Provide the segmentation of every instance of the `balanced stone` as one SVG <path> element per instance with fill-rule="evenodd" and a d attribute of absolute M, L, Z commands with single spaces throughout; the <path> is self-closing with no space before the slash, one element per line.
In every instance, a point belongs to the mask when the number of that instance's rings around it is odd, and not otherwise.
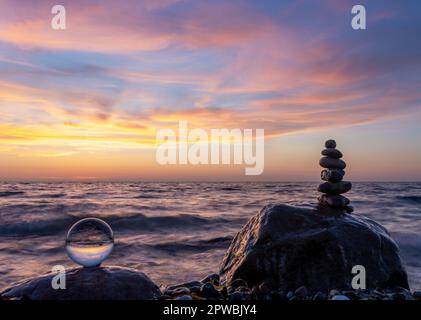
<path fill-rule="evenodd" d="M 321 205 L 325 205 L 337 208 L 344 208 L 350 203 L 349 199 L 341 195 L 331 195 L 323 194 L 318 198 L 319 202 Z"/>
<path fill-rule="evenodd" d="M 341 169 L 326 169 L 321 171 L 321 179 L 325 181 L 333 182 L 337 182 L 342 181 L 344 174 L 345 176 L 345 171 Z"/>
<path fill-rule="evenodd" d="M 343 156 L 342 152 L 334 148 L 327 148 L 322 151 L 321 154 L 328 157 L 338 159 L 343 157 Z"/>
<path fill-rule="evenodd" d="M 334 140 L 327 140 L 325 143 L 325 147 L 328 148 L 336 148 L 336 141 Z"/>
<path fill-rule="evenodd" d="M 352 187 L 352 183 L 347 181 L 343 181 L 334 183 L 330 182 L 326 182 L 319 185 L 318 190 L 320 192 L 330 194 L 334 194 L 336 195 L 348 192 Z"/>
<path fill-rule="evenodd" d="M 339 169 L 343 169 L 346 167 L 346 163 L 343 160 L 331 158 L 329 157 L 322 157 L 319 162 L 320 166 L 329 169 L 333 169 L 331 168 Z"/>

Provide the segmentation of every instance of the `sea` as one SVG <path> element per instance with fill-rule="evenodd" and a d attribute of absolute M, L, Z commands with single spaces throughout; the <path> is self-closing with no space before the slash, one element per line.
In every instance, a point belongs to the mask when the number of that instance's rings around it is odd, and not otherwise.
<path fill-rule="evenodd" d="M 224 255 L 233 238 L 246 222 L 266 205 L 276 203 L 304 206 L 315 206 L 317 197 L 317 182 L 111 182 L 2 182 L 0 186 L 0 289 L 27 278 L 50 272 L 53 266 L 60 265 L 70 268 L 77 266 L 68 257 L 65 246 L 66 235 L 70 227 L 80 219 L 88 217 L 101 218 L 109 224 L 114 231 L 115 245 L 113 251 L 103 265 L 115 265 L 135 268 L 144 272 L 159 285 L 163 286 L 201 278 L 218 271 Z M 354 215 L 363 215 L 375 220 L 386 227 L 400 247 L 401 257 L 408 273 L 411 290 L 421 290 L 421 183 L 369 182 L 353 182 L 353 188 L 347 195 L 355 209 Z"/>

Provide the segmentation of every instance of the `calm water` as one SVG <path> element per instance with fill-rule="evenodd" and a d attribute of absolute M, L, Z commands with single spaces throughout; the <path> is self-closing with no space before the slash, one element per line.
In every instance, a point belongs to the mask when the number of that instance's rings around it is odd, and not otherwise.
<path fill-rule="evenodd" d="M 92 216 L 106 220 L 113 228 L 116 242 L 114 250 L 104 264 L 134 267 L 145 272 L 159 284 L 169 284 L 203 277 L 218 270 L 225 251 L 234 235 L 251 216 L 255 214 L 265 205 L 274 202 L 308 206 L 315 203 L 317 183 L 0 183 L 0 288 L 22 279 L 49 271 L 53 265 L 62 264 L 68 267 L 75 266 L 67 256 L 65 246 L 65 235 L 70 226 L 79 219 Z M 354 183 L 354 188 L 348 195 L 356 209 L 355 214 L 363 214 L 378 221 L 387 228 L 398 243 L 409 275 L 412 289 L 421 289 L 421 183 Z"/>

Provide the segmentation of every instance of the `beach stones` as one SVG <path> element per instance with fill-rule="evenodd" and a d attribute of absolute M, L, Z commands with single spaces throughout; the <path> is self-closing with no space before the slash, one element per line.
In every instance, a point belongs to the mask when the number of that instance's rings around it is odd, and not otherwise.
<path fill-rule="evenodd" d="M 327 181 L 319 184 L 318 191 L 324 194 L 318 198 L 319 205 L 322 207 L 327 207 L 350 213 L 353 211 L 353 207 L 348 206 L 350 202 L 348 198 L 341 195 L 351 190 L 352 186 L 351 182 L 342 181 L 345 174 L 346 163 L 342 159 L 342 152 L 336 149 L 336 142 L 333 140 L 328 140 L 325 144 L 326 149 L 325 149 L 320 153 L 325 156 L 320 159 L 319 163 L 321 167 L 325 168 L 321 173 L 321 180 Z"/>

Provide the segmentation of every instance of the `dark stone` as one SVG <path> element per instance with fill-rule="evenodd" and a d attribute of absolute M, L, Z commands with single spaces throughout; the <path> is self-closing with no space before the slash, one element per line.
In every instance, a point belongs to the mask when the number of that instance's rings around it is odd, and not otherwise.
<path fill-rule="evenodd" d="M 218 299 L 222 298 L 221 294 L 217 291 L 211 283 L 204 283 L 200 290 L 201 295 L 209 299 Z"/>
<path fill-rule="evenodd" d="M 203 279 L 200 281 L 203 283 L 211 283 L 215 285 L 219 285 L 220 279 L 220 278 L 219 274 L 214 273 L 207 276 Z"/>
<path fill-rule="evenodd" d="M 332 288 L 350 288 L 353 275 L 351 271 L 354 265 L 364 265 L 367 271 L 367 288 L 398 286 L 408 288 L 407 275 L 400 259 L 398 247 L 384 228 L 374 221 L 362 216 L 344 214 L 340 216 L 325 215 L 318 209 L 301 208 L 284 205 L 270 205 L 265 207 L 244 226 L 234 239 L 224 258 L 220 271 L 221 279 L 228 285 L 239 279 L 243 279 L 252 287 L 264 281 L 270 282 L 272 286 L 284 291 L 293 290 L 302 285 L 312 292 L 319 291 L 326 292 Z"/>
<path fill-rule="evenodd" d="M 189 295 L 181 295 L 183 296 L 179 296 L 174 299 L 176 300 L 193 300 L 193 298 Z"/>
<path fill-rule="evenodd" d="M 354 211 L 354 207 L 352 206 L 346 206 L 345 209 L 346 212 L 349 213 L 355 212 Z"/>
<path fill-rule="evenodd" d="M 336 208 L 344 208 L 350 203 L 349 199 L 341 195 L 328 195 L 324 194 L 320 196 L 319 195 L 318 200 L 320 205 L 324 206 L 328 206 Z"/>
<path fill-rule="evenodd" d="M 331 139 L 329 141 L 328 139 L 325 143 L 325 147 L 328 148 L 336 148 L 336 141 Z"/>
<path fill-rule="evenodd" d="M 326 157 L 322 157 L 319 162 L 320 166 L 324 168 L 333 169 L 344 169 L 346 168 L 346 164 L 343 160 Z"/>
<path fill-rule="evenodd" d="M 244 294 L 240 292 L 235 292 L 233 293 L 228 295 L 228 300 L 233 301 L 238 301 L 245 300 L 246 297 L 245 294 Z"/>
<path fill-rule="evenodd" d="M 421 300 L 421 291 L 414 291 L 413 293 L 413 297 L 416 299 Z"/>
<path fill-rule="evenodd" d="M 325 182 L 319 185 L 318 190 L 320 192 L 324 193 L 337 195 L 340 194 L 345 193 L 351 190 L 352 186 L 352 183 L 347 181 L 342 181 L 334 183 L 330 182 Z"/>
<path fill-rule="evenodd" d="M 343 157 L 343 154 L 339 150 L 332 148 L 327 148 L 322 151 L 321 154 L 328 157 L 338 159 Z"/>
<path fill-rule="evenodd" d="M 321 301 L 322 300 L 327 300 L 327 295 L 319 291 L 320 292 L 318 292 L 313 296 L 313 300 Z"/>
<path fill-rule="evenodd" d="M 21 297 L 26 297 L 31 300 L 149 300 L 158 299 L 161 295 L 159 288 L 143 273 L 133 269 L 117 267 L 97 267 L 93 268 L 78 268 L 66 271 L 66 290 L 54 290 L 51 284 L 52 278 L 57 274 L 50 274 L 24 281 L 19 284 L 7 289 L 0 294 L 1 297 L 7 299 Z"/>
<path fill-rule="evenodd" d="M 321 171 L 321 179 L 325 181 L 334 182 L 341 182 L 345 174 L 345 171 L 341 169 L 325 169 Z"/>
<path fill-rule="evenodd" d="M 192 281 L 188 282 L 180 284 L 170 286 L 166 288 L 166 291 L 173 291 L 177 289 L 178 288 L 182 287 L 189 288 L 189 289 L 196 286 L 202 286 L 202 283 L 199 281 Z"/>
<path fill-rule="evenodd" d="M 306 287 L 304 286 L 299 287 L 295 292 L 295 295 L 300 298 L 302 298 L 300 299 L 306 298 L 309 293 Z"/>
<path fill-rule="evenodd" d="M 179 287 L 177 288 L 173 291 L 172 295 L 179 295 L 190 294 L 190 292 L 189 288 L 183 287 Z"/>

